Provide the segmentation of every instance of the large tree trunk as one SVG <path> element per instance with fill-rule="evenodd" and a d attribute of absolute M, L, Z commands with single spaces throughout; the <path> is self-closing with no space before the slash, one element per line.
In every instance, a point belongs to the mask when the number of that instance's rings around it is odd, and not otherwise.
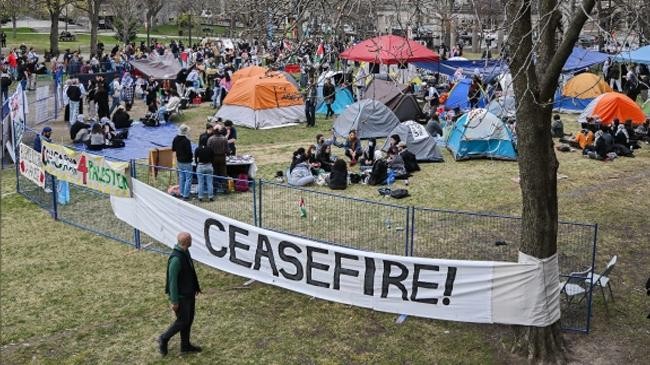
<path fill-rule="evenodd" d="M 12 14 L 11 19 L 12 17 L 12 30 L 13 38 L 15 39 L 17 35 L 17 15 L 15 11 Z"/>
<path fill-rule="evenodd" d="M 97 42 L 98 35 L 99 17 L 98 13 L 100 8 L 98 6 L 95 10 L 94 7 L 90 15 L 90 51 L 91 55 L 97 55 L 97 46 L 98 40 Z"/>
<path fill-rule="evenodd" d="M 51 24 L 50 39 L 50 54 L 53 56 L 57 56 L 59 53 L 58 43 L 59 39 L 58 40 L 59 34 L 59 26 L 58 22 L 59 22 L 60 9 L 49 9 L 50 15 Z"/>

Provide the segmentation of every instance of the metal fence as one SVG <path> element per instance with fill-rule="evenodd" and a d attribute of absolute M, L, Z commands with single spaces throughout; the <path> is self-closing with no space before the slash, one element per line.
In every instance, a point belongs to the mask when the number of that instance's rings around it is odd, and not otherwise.
<path fill-rule="evenodd" d="M 35 127 L 41 124 L 58 119 L 62 112 L 62 86 L 54 81 L 51 77 L 43 75 L 37 78 L 34 90 L 27 91 L 25 94 L 26 102 L 29 106 L 29 112 L 25 115 L 27 127 Z"/>
<path fill-rule="evenodd" d="M 516 262 L 521 238 L 521 218 L 505 216 L 405 206 L 366 200 L 302 188 L 264 180 L 248 181 L 248 192 L 233 192 L 231 188 L 238 180 L 233 178 L 203 175 L 212 179 L 217 189 L 214 201 L 201 201 L 194 199 L 188 202 L 204 209 L 259 227 L 327 243 L 369 251 L 399 255 L 468 260 L 505 261 Z M 144 250 L 167 253 L 170 249 L 114 217 L 108 195 L 69 184 L 69 200 L 64 203 L 57 198 L 56 191 L 60 184 L 51 176 L 48 190 L 42 189 L 20 175 L 16 169 L 18 192 L 52 214 L 54 218 L 91 232 L 108 237 Z M 594 267 L 598 225 L 559 222 L 557 235 L 560 275 L 565 281 L 571 273 Z M 164 192 L 178 183 L 177 170 L 131 161 L 131 175 L 141 181 Z M 562 328 L 566 330 L 589 332 L 591 312 L 591 294 L 585 300 L 569 303 L 562 299 Z M 22 139 L 28 143 L 35 137 L 35 132 L 27 128 Z"/>

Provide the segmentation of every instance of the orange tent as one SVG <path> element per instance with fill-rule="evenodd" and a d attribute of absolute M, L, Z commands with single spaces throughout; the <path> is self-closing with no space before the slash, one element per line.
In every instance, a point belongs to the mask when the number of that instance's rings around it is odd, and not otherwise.
<path fill-rule="evenodd" d="M 562 95 L 566 97 L 585 99 L 591 99 L 607 92 L 611 92 L 613 91 L 609 85 L 601 77 L 591 73 L 581 73 L 570 79 L 564 86 L 562 90 Z"/>
<path fill-rule="evenodd" d="M 639 125 L 644 123 L 646 117 L 640 106 L 634 101 L 625 95 L 617 92 L 608 92 L 597 97 L 587 106 L 578 119 L 579 122 L 586 122 L 586 117 L 600 118 L 603 124 L 607 125 L 611 124 L 613 120 L 617 118 L 622 123 L 630 119 L 634 125 Z"/>
<path fill-rule="evenodd" d="M 274 75 L 272 76 L 243 78 L 236 82 L 224 100 L 223 105 L 217 113 L 216 117 L 232 120 L 235 124 L 253 128 L 265 128 L 281 126 L 290 123 L 295 123 L 305 121 L 304 104 L 303 98 L 297 88 L 282 75 Z"/>
<path fill-rule="evenodd" d="M 254 66 L 251 66 L 240 69 L 232 74 L 231 80 L 233 84 L 238 80 L 243 78 L 252 77 L 259 77 L 263 76 L 267 73 L 268 69 L 264 67 Z"/>

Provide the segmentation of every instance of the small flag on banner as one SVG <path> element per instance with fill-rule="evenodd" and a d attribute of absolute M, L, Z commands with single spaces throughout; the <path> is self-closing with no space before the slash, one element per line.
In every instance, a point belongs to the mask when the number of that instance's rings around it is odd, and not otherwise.
<path fill-rule="evenodd" d="M 300 217 L 302 218 L 306 218 L 307 216 L 307 212 L 304 199 L 301 197 L 298 203 L 298 205 L 300 213 Z"/>

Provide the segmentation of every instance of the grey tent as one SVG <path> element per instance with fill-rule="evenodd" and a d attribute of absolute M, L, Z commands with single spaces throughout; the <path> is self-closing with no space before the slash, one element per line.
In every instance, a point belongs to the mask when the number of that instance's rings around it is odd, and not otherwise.
<path fill-rule="evenodd" d="M 486 108 L 489 112 L 495 115 L 500 118 L 510 118 L 515 117 L 516 111 L 516 102 L 514 96 L 506 96 L 497 98 L 491 101 Z"/>
<path fill-rule="evenodd" d="M 442 162 L 444 161 L 439 147 L 438 147 L 436 139 L 429 135 L 424 126 L 414 121 L 407 121 L 399 125 L 390 132 L 389 135 L 398 134 L 401 141 L 405 141 L 408 150 L 414 154 L 418 162 Z M 389 142 L 387 139 L 382 150 L 387 151 L 389 146 Z"/>
<path fill-rule="evenodd" d="M 421 108 L 414 95 L 408 92 L 408 87 L 394 82 L 375 78 L 368 85 L 364 94 L 364 99 L 372 99 L 377 100 L 383 103 L 393 111 L 400 121 L 417 120 L 423 117 Z"/>
<path fill-rule="evenodd" d="M 369 99 L 365 99 L 348 106 L 336 119 L 333 124 L 334 132 L 339 136 L 347 137 L 351 130 L 356 130 L 358 137 L 362 139 L 387 137 L 392 129 L 393 130 L 400 122 L 393 112 L 386 106 L 378 101 Z"/>
<path fill-rule="evenodd" d="M 162 56 L 155 54 L 148 58 L 129 61 L 132 66 L 150 80 L 174 80 L 181 69 L 181 66 L 178 60 L 176 60 L 172 54 L 166 54 Z"/>

